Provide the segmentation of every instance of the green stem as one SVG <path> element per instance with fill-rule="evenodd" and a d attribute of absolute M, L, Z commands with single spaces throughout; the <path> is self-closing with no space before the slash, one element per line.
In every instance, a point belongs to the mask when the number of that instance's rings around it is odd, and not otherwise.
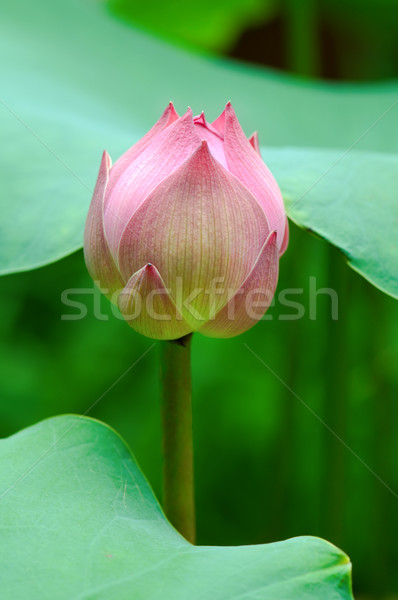
<path fill-rule="evenodd" d="M 348 304 L 347 299 L 352 297 L 350 286 L 350 274 L 341 254 L 337 249 L 329 245 L 327 249 L 328 271 L 328 278 L 329 286 L 337 292 L 339 300 L 338 309 L 338 319 L 334 321 L 330 318 L 330 313 L 326 315 L 327 320 L 323 324 L 323 329 L 327 336 L 327 343 L 325 361 L 327 368 L 325 375 L 324 408 L 323 417 L 328 426 L 345 441 L 347 432 L 347 413 L 349 404 L 349 389 L 348 366 L 350 362 L 348 328 Z M 346 449 L 330 432 L 324 428 L 324 460 L 325 470 L 323 506 L 324 515 L 323 534 L 334 543 L 343 545 L 345 531 L 344 526 L 347 498 Z"/>
<path fill-rule="evenodd" d="M 165 513 L 169 520 L 180 533 L 191 543 L 195 543 L 195 515 L 194 492 L 192 422 L 190 346 L 192 334 L 178 340 L 161 342 L 161 381 L 164 470 L 164 486 L 163 505 Z"/>

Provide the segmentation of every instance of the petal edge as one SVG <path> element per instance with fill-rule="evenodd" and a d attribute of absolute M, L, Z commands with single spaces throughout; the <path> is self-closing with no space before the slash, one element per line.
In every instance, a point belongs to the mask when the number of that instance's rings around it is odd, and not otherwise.
<path fill-rule="evenodd" d="M 96 282 L 103 293 L 110 299 L 116 290 L 124 288 L 124 284 L 123 280 L 110 251 L 105 234 L 103 223 L 103 205 L 104 197 L 109 177 L 109 172 L 111 165 L 111 160 L 107 152 L 104 151 L 102 158 L 97 180 L 89 210 L 86 222 L 84 236 L 84 255 L 87 268 L 92 279 Z"/>
<path fill-rule="evenodd" d="M 285 209 L 281 193 L 277 183 L 268 168 L 245 135 L 236 116 L 232 106 L 229 102 L 225 109 L 225 128 L 224 141 L 225 153 L 229 169 L 253 194 L 261 205 L 269 221 L 271 229 L 278 231 L 278 246 L 281 248 L 285 232 Z"/>
<path fill-rule="evenodd" d="M 256 262 L 243 284 L 222 310 L 217 313 L 214 319 L 209 321 L 198 331 L 209 337 L 219 337 L 226 338 L 236 336 L 246 331 L 257 323 L 262 317 L 270 305 L 275 292 L 278 278 L 279 255 L 275 231 L 272 231 L 263 246 Z M 251 298 L 250 294 L 264 297 L 260 310 L 254 311 L 256 300 Z"/>
<path fill-rule="evenodd" d="M 152 263 L 147 263 L 143 268 L 133 274 L 118 297 L 118 306 L 127 323 L 136 331 L 152 339 L 165 340 L 171 340 L 180 338 L 192 332 L 192 328 L 186 323 L 171 297 L 157 268 Z"/>

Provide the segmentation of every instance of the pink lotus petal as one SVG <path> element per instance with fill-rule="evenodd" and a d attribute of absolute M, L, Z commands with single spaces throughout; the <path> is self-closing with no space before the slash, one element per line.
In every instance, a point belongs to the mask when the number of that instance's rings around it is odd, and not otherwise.
<path fill-rule="evenodd" d="M 226 108 L 212 124 L 212 127 L 217 130 L 223 139 L 224 141 L 225 129 L 226 115 L 226 111 L 231 107 L 229 102 Z M 259 142 L 258 132 L 256 130 L 248 140 L 251 145 L 256 152 L 261 158 L 261 152 Z M 284 253 L 288 245 L 289 238 L 288 223 L 286 216 L 285 218 L 285 228 L 283 240 L 280 249 L 280 256 Z M 224 154 L 225 156 L 224 145 L 223 147 Z M 242 133 L 244 135 L 243 130 Z"/>
<path fill-rule="evenodd" d="M 212 124 L 213 128 L 217 130 L 222 136 L 224 139 L 225 123 L 225 110 L 224 110 L 215 121 L 212 122 Z"/>
<path fill-rule="evenodd" d="M 200 116 L 194 117 L 194 123 L 196 131 L 200 139 L 207 141 L 211 152 L 214 158 L 216 158 L 224 168 L 228 170 L 227 162 L 224 151 L 224 145 L 223 138 L 220 134 L 211 124 L 207 123 L 203 111 Z"/>
<path fill-rule="evenodd" d="M 199 331 L 208 337 L 233 337 L 249 329 L 261 319 L 271 302 L 276 288 L 278 276 L 278 249 L 276 232 L 271 232 L 264 245 L 253 268 L 237 293 L 233 296 L 226 306 L 217 314 L 213 320 L 209 320 Z"/>
<path fill-rule="evenodd" d="M 150 338 L 168 340 L 177 339 L 186 335 L 192 331 L 189 325 L 185 322 L 168 292 L 160 273 L 154 265 L 149 263 L 132 275 L 124 289 L 120 294 L 118 300 L 119 309 L 130 326 L 138 332 Z"/>
<path fill-rule="evenodd" d="M 245 186 L 227 172 L 211 155 L 205 140 L 192 156 L 171 175 L 160 183 L 135 213 L 123 233 L 120 244 L 118 261 L 122 273 L 127 277 L 146 263 L 156 264 L 173 299 L 188 323 L 196 330 L 227 303 L 231 289 L 237 290 L 250 271 L 269 232 L 267 220 L 261 207 Z M 223 290 L 218 294 L 210 289 L 211 285 Z M 189 305 L 184 305 L 189 299 Z"/>
<path fill-rule="evenodd" d="M 115 163 L 112 168 L 112 179 L 116 181 L 125 168 L 129 166 L 137 157 L 151 142 L 155 136 L 180 118 L 175 110 L 172 102 L 170 102 L 160 118 L 150 130 L 135 144 L 120 157 Z"/>
<path fill-rule="evenodd" d="M 110 180 L 105 199 L 104 210 L 104 225 L 111 251 L 116 258 L 120 239 L 126 225 L 137 208 L 145 199 L 151 191 L 185 161 L 199 145 L 200 140 L 195 131 L 192 118 L 192 114 L 189 109 L 187 113 L 154 137 L 148 145 L 131 164 L 125 164 L 125 168 L 118 179 L 113 179 L 113 172 L 110 173 Z"/>
<path fill-rule="evenodd" d="M 111 166 L 111 160 L 106 150 L 103 154 L 96 184 L 85 227 L 84 240 L 84 253 L 86 265 L 90 275 L 95 282 L 97 282 L 102 292 L 110 298 L 115 291 L 124 287 L 124 283 L 111 254 L 105 234 L 103 226 L 103 200 L 109 177 L 109 170 Z"/>
<path fill-rule="evenodd" d="M 225 111 L 225 121 L 224 148 L 230 172 L 237 176 L 258 200 L 262 206 L 268 219 L 271 229 L 277 231 L 278 246 L 281 248 L 285 233 L 286 220 L 283 200 L 278 186 L 271 173 L 247 139 L 242 129 L 231 105 L 227 104 Z"/>
<path fill-rule="evenodd" d="M 249 139 L 249 141 L 252 146 L 257 153 L 261 156 L 261 153 L 259 143 L 258 133 L 256 130 Z"/>

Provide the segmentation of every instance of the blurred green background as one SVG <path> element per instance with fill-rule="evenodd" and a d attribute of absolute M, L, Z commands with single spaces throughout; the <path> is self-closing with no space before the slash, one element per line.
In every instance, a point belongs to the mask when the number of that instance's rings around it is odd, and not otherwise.
<path fill-rule="evenodd" d="M 304 290 L 291 300 L 302 302 L 306 314 L 299 320 L 289 319 L 296 312 L 277 302 L 266 319 L 244 335 L 231 340 L 215 340 L 196 335 L 193 344 L 194 420 L 198 544 L 253 544 L 307 534 L 328 538 L 349 554 L 353 562 L 354 590 L 360 598 L 389 598 L 398 593 L 398 406 L 398 305 L 348 268 L 337 250 L 291 225 L 291 246 L 282 261 L 278 292 L 290 287 Z M 106 299 L 101 300 L 102 321 L 93 317 L 93 296 L 85 293 L 75 297 L 87 305 L 87 316 L 79 321 L 61 318 L 77 311 L 62 304 L 61 295 L 66 288 L 92 288 L 81 251 L 61 261 L 36 271 L 4 277 L 0 281 L 0 373 L 2 400 L 0 407 L 0 433 L 3 437 L 50 415 L 67 412 L 86 413 L 110 424 L 126 439 L 159 498 L 161 494 L 161 439 L 158 394 L 158 348 L 112 315 Z M 122 18 L 178 44 L 292 71 L 300 75 L 349 80 L 372 80 L 398 76 L 398 6 L 394 0 L 281 1 L 269 0 L 205 2 L 136 2 L 113 0 L 108 8 Z M 321 294 L 316 297 L 316 320 L 309 316 L 310 277 L 315 278 L 317 289 L 328 287 L 338 291 L 339 320 L 332 320 L 330 297 Z M 149 352 L 114 387 L 108 389 L 148 348 Z M 268 369 L 244 345 L 256 352 Z"/>

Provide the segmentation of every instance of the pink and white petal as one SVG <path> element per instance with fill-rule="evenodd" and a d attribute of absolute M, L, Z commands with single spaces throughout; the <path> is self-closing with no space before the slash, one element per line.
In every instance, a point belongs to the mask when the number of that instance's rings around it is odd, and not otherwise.
<path fill-rule="evenodd" d="M 198 331 L 206 336 L 227 338 L 241 334 L 257 323 L 262 317 L 270 305 L 275 292 L 278 278 L 279 255 L 276 232 L 271 232 L 265 243 L 253 268 L 239 290 L 222 310 L 213 319 L 209 321 Z"/>
<path fill-rule="evenodd" d="M 153 339 L 166 340 L 178 339 L 193 331 L 184 320 L 172 299 L 157 268 L 152 264 L 148 263 L 131 277 L 120 294 L 118 300 L 119 309 L 130 326 L 139 333 Z"/>
<path fill-rule="evenodd" d="M 180 118 L 175 110 L 172 102 L 170 102 L 160 118 L 150 130 L 135 144 L 120 157 L 115 163 L 112 168 L 112 179 L 116 180 L 128 165 L 137 158 L 140 153 L 149 145 L 155 136 L 165 129 Z"/>
<path fill-rule="evenodd" d="M 103 225 L 103 200 L 108 181 L 111 160 L 106 150 L 103 154 L 96 184 L 89 210 L 86 222 L 84 236 L 84 252 L 85 260 L 89 273 L 92 278 L 98 285 L 102 292 L 111 299 L 115 291 L 122 289 L 125 285 L 110 251 L 106 238 Z"/>
<path fill-rule="evenodd" d="M 224 168 L 228 170 L 227 162 L 225 158 L 223 137 L 211 124 L 207 123 L 203 111 L 200 116 L 194 117 L 194 124 L 198 135 L 201 140 L 206 140 L 208 144 L 213 157 L 217 159 Z"/>
<path fill-rule="evenodd" d="M 131 164 L 127 165 L 117 180 L 113 176 L 112 170 L 104 204 L 104 224 L 111 251 L 117 255 L 120 238 L 126 225 L 137 208 L 156 186 L 182 164 L 194 151 L 201 142 L 195 130 L 192 118 L 192 113 L 189 109 L 186 114 L 155 136 L 150 143 Z"/>
<path fill-rule="evenodd" d="M 261 153 L 259 143 L 258 133 L 256 130 L 249 139 L 249 142 L 257 153 L 261 158 Z"/>
<path fill-rule="evenodd" d="M 194 154 L 181 166 L 155 189 L 135 213 L 123 233 L 120 244 L 118 261 L 122 273 L 127 276 L 147 262 L 156 264 L 164 279 L 165 284 L 185 319 L 196 330 L 228 302 L 229 289 L 237 290 L 252 267 L 269 232 L 268 222 L 260 205 L 248 190 L 233 176 L 228 173 L 211 155 L 205 140 Z"/>
<path fill-rule="evenodd" d="M 278 232 L 278 245 L 280 249 L 284 238 L 286 221 L 284 204 L 280 190 L 273 176 L 246 137 L 231 105 L 227 104 L 225 111 L 225 123 L 224 146 L 229 169 L 251 192 L 258 200 L 262 206 L 269 221 L 270 228 Z"/>

